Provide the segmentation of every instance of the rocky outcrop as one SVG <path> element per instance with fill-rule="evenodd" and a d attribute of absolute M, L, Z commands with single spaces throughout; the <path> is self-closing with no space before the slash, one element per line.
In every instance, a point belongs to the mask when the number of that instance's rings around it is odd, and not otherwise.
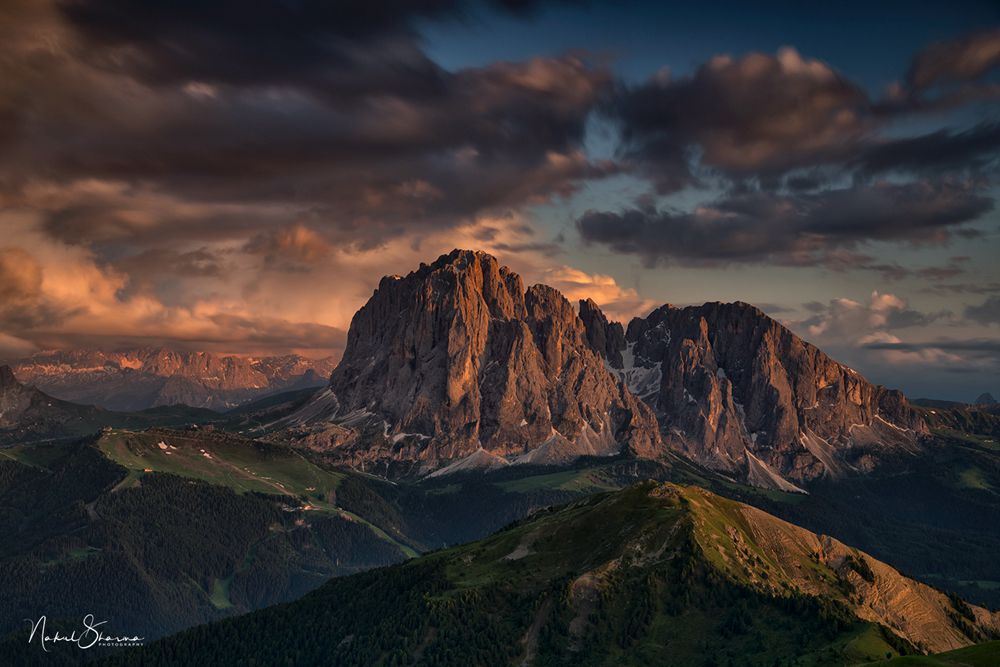
<path fill-rule="evenodd" d="M 222 410 L 277 392 L 325 384 L 334 366 L 332 358 L 314 360 L 295 355 L 264 357 L 246 357 L 226 356 L 203 352 L 185 352 L 161 348 L 137 348 L 112 352 L 75 350 L 43 352 L 14 363 L 13 370 L 24 382 L 62 399 L 97 405 L 112 410 L 140 410 L 152 407 L 180 404 Z"/>
<path fill-rule="evenodd" d="M 625 451 L 636 456 L 653 457 L 661 450 L 654 413 L 625 389 L 587 341 L 587 330 L 571 304 L 557 291 L 541 284 L 525 289 L 519 276 L 485 253 L 457 250 L 407 275 L 383 278 L 374 294 L 353 318 L 344 357 L 331 376 L 330 388 L 286 422 L 293 435 L 345 462 L 369 470 L 390 471 L 415 463 L 410 472 L 425 473 L 470 457 L 496 467 L 499 458 L 512 463 L 559 464 L 584 455 L 610 455 Z"/>
<path fill-rule="evenodd" d="M 584 325 L 588 344 L 597 353 L 607 359 L 612 366 L 619 369 L 623 367 L 622 351 L 626 348 L 624 327 L 618 322 L 609 321 L 599 307 L 593 300 L 588 298 L 579 301 L 579 316 Z"/>
<path fill-rule="evenodd" d="M 712 303 L 680 309 L 666 304 L 645 318 L 632 319 L 626 332 L 621 359 L 605 355 L 632 392 L 643 397 L 655 410 L 666 442 L 708 467 L 740 474 L 758 485 L 786 488 L 789 479 L 799 483 L 823 477 L 870 470 L 883 459 L 914 448 L 927 427 L 900 392 L 873 385 L 851 369 L 836 362 L 751 305 Z M 587 340 L 600 341 L 605 324 L 593 313 L 588 320 L 598 322 L 598 331 Z"/>

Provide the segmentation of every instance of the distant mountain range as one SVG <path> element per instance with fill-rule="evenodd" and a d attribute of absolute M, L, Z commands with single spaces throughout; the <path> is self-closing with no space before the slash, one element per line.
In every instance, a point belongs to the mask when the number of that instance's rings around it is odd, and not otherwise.
<path fill-rule="evenodd" d="M 522 464 L 565 464 L 582 456 L 662 457 L 666 451 L 678 451 L 707 466 L 766 487 L 794 491 L 809 480 L 870 471 L 881 462 L 915 451 L 929 431 L 901 393 L 871 384 L 853 370 L 836 362 L 751 305 L 712 303 L 690 308 L 661 307 L 625 326 L 608 320 L 593 301 L 582 301 L 577 309 L 551 286 L 524 287 L 521 278 L 487 253 L 457 250 L 404 276 L 386 277 L 352 321 L 345 353 L 326 390 L 275 428 L 279 436 L 327 453 L 334 461 L 390 476 L 441 474 Z"/>
<path fill-rule="evenodd" d="M 176 404 L 219 410 L 224 410 L 257 398 L 282 391 L 325 384 L 335 364 L 332 358 L 310 359 L 297 355 L 262 357 L 223 356 L 204 352 L 184 352 L 161 348 L 137 348 L 123 351 L 58 351 L 42 352 L 10 364 L 14 373 L 21 382 L 34 386 L 57 398 L 83 404 L 90 404 L 113 410 L 131 411 Z"/>
<path fill-rule="evenodd" d="M 0 445 L 33 442 L 45 440 L 64 440 L 92 434 L 105 427 L 117 427 L 138 429 L 166 425 L 186 424 L 217 419 L 221 416 L 210 410 L 182 405 L 164 406 L 131 413 L 110 411 L 90 405 L 82 405 L 54 398 L 36 388 L 20 383 L 9 366 L 0 364 Z"/>

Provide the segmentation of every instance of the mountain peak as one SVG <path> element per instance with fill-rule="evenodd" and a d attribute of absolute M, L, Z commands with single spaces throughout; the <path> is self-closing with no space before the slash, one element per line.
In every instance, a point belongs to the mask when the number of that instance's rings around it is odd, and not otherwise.
<path fill-rule="evenodd" d="M 457 248 L 448 253 L 440 255 L 436 260 L 429 265 L 421 263 L 420 268 L 412 273 L 418 273 L 422 271 L 437 271 L 449 267 L 461 273 L 475 266 L 495 266 L 509 272 L 506 266 L 501 267 L 498 259 L 494 256 L 483 251 Z"/>
<path fill-rule="evenodd" d="M 417 463 L 423 473 L 472 456 L 480 449 L 513 462 L 563 463 L 582 455 L 611 455 L 624 449 L 651 456 L 660 440 L 651 410 L 626 392 L 586 343 L 586 329 L 570 302 L 556 289 L 536 284 L 526 290 L 520 277 L 488 253 L 457 249 L 400 278 L 383 278 L 373 296 L 353 317 L 343 358 L 331 377 L 332 410 L 319 411 L 339 425 L 330 430 L 328 421 L 310 421 L 316 429 L 306 436 L 312 445 L 331 449 L 357 467 L 398 468 L 402 462 Z"/>
<path fill-rule="evenodd" d="M 742 471 L 751 483 L 796 489 L 785 477 L 799 483 L 821 477 L 868 471 L 895 452 L 912 449 L 927 427 L 900 392 L 871 384 L 851 369 L 836 362 L 752 304 L 711 302 L 698 306 L 678 307 L 663 305 L 644 318 L 633 318 L 619 347 L 624 364 L 609 352 L 602 353 L 629 389 L 655 408 L 665 440 L 706 466 L 730 472 Z M 581 306 L 592 347 L 598 349 L 607 327 L 587 304 Z"/>
<path fill-rule="evenodd" d="M 482 250 L 456 248 L 449 252 L 440 256 L 436 263 L 442 262 L 446 263 L 459 264 L 463 263 L 468 264 L 475 260 L 484 260 L 498 263 L 498 259 L 494 256 Z"/>
<path fill-rule="evenodd" d="M 974 405 L 995 405 L 997 402 L 990 392 L 985 392 L 975 399 Z"/>

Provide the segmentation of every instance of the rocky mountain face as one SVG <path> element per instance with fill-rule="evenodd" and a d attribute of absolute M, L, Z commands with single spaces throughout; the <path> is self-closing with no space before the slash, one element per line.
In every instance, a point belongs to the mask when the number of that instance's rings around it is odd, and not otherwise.
<path fill-rule="evenodd" d="M 440 474 L 520 463 L 562 464 L 583 455 L 609 455 L 622 451 L 638 457 L 662 457 L 668 449 L 679 451 L 700 463 L 756 485 L 794 491 L 813 479 L 867 471 L 896 456 L 915 451 L 928 427 L 900 393 L 870 383 L 750 305 L 713 303 L 681 309 L 666 305 L 624 327 L 608 319 L 593 300 L 581 301 L 578 312 L 558 291 L 540 284 L 525 289 L 519 276 L 485 253 L 457 250 L 405 276 L 386 277 L 352 322 L 345 353 L 326 390 L 279 426 L 282 433 L 351 465 L 398 474 Z"/>
<path fill-rule="evenodd" d="M 682 309 L 665 304 L 646 317 L 633 319 L 622 337 L 590 301 L 580 303 L 588 327 L 587 340 L 632 391 L 655 409 L 665 441 L 710 468 L 740 474 L 754 484 L 792 490 L 799 484 L 819 477 L 871 470 L 883 456 L 913 449 L 928 427 L 900 392 L 871 384 L 853 370 L 835 361 L 751 305 L 711 303 Z"/>
<path fill-rule="evenodd" d="M 43 352 L 14 363 L 13 370 L 21 380 L 57 397 L 74 402 L 98 405 L 107 409 L 131 411 L 160 406 L 179 404 L 222 410 L 259 397 L 282 391 L 324 384 L 334 366 L 332 358 L 314 360 L 295 355 L 289 355 L 259 358 L 224 356 L 201 352 L 182 352 L 161 348 L 140 348 L 115 352 L 87 351 L 63 351 Z"/>
<path fill-rule="evenodd" d="M 370 300 L 353 318 L 344 357 L 332 375 L 329 388 L 287 421 L 293 435 L 347 463 L 366 469 L 426 473 L 437 469 L 439 474 L 467 468 L 489 468 L 515 463 L 565 463 L 583 455 L 611 455 L 624 451 L 639 457 L 655 457 L 662 448 L 652 410 L 627 391 L 588 342 L 586 326 L 570 303 L 559 292 L 542 284 L 524 288 L 521 278 L 486 253 L 456 250 L 406 276 L 384 277 Z"/>

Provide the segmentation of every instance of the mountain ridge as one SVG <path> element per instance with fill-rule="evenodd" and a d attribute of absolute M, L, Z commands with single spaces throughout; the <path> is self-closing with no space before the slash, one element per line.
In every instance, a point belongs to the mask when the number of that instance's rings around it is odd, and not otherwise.
<path fill-rule="evenodd" d="M 150 426 L 188 424 L 194 422 L 219 420 L 220 415 L 214 411 L 186 406 L 167 406 L 131 413 L 111 411 L 95 406 L 79 404 L 56 398 L 34 387 L 20 382 L 9 365 L 0 365 L 0 446 L 8 444 L 25 444 L 48 440 L 66 440 L 85 435 L 91 435 L 104 428 L 115 426 L 134 428 L 146 428 Z"/>
<path fill-rule="evenodd" d="M 67 421 L 89 422 L 98 418 L 103 411 L 93 406 L 79 405 L 56 399 L 33 387 L 27 386 L 19 381 L 9 365 L 0 365 L 0 435 L 6 440 L 29 438 L 34 435 L 45 435 L 65 425 Z"/>
<path fill-rule="evenodd" d="M 960 648 L 1000 633 L 1000 615 L 965 603 L 907 578 L 864 553 L 696 487 L 644 482 L 617 492 L 601 494 L 538 513 L 480 541 L 432 553 L 403 564 L 330 582 L 299 601 L 192 630 L 107 660 L 108 665 L 171 665 L 191 654 L 219 665 L 240 664 L 250 657 L 283 656 L 300 664 L 376 664 L 392 657 L 404 664 L 559 664 L 581 660 L 588 664 L 725 664 L 728 659 L 767 665 L 793 658 L 819 665 L 839 665 L 895 655 Z"/>

